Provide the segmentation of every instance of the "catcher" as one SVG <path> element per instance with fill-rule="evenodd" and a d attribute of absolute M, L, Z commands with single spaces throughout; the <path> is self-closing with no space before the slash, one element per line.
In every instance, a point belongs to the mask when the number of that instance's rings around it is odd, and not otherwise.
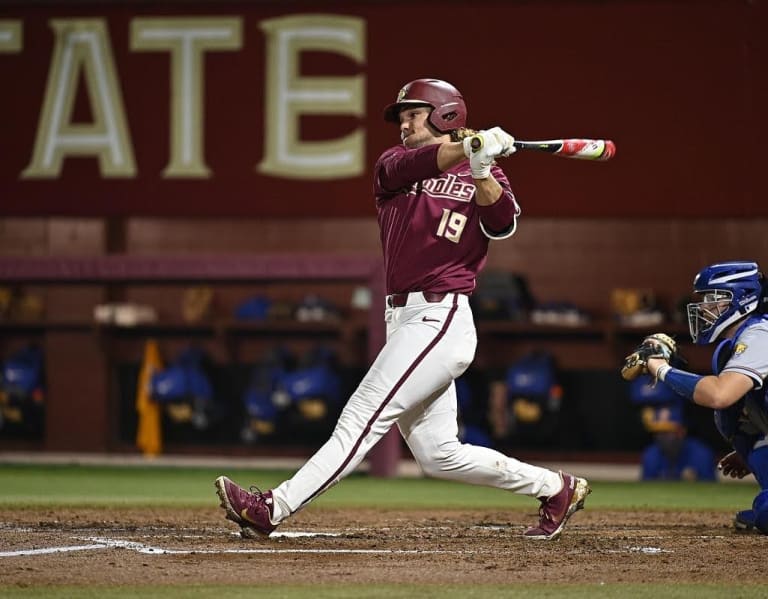
<path fill-rule="evenodd" d="M 670 336 L 660 333 L 649 336 L 633 353 L 626 357 L 621 372 L 624 379 L 631 380 L 647 372 L 680 395 L 700 405 L 713 408 L 716 426 L 723 437 L 730 442 L 734 450 L 719 461 L 718 467 L 727 477 L 742 478 L 751 472 L 761 487 L 751 508 L 737 512 L 734 519 L 734 527 L 740 531 L 755 531 L 768 535 L 768 395 L 765 382 L 768 375 L 768 286 L 756 262 L 740 261 L 714 264 L 706 267 L 697 274 L 694 280 L 694 291 L 701 301 L 689 303 L 687 307 L 690 334 L 694 343 L 704 345 L 719 341 L 712 358 L 712 375 L 702 376 L 671 366 L 670 362 L 676 355 L 676 343 Z"/>

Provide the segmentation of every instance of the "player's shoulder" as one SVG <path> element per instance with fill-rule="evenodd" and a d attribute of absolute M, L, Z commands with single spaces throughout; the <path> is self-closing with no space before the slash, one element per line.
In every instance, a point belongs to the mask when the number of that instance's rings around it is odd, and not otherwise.
<path fill-rule="evenodd" d="M 750 338 L 763 340 L 768 344 L 768 315 L 762 315 L 761 317 L 755 318 L 748 322 L 746 327 L 740 333 L 737 341 L 745 338 L 750 339 Z"/>
<path fill-rule="evenodd" d="M 386 149 L 381 153 L 377 161 L 377 164 L 397 156 L 406 152 L 406 148 L 402 144 L 393 146 Z"/>
<path fill-rule="evenodd" d="M 764 314 L 757 318 L 756 318 L 748 325 L 747 330 L 753 329 L 755 330 L 768 331 L 768 314 Z"/>

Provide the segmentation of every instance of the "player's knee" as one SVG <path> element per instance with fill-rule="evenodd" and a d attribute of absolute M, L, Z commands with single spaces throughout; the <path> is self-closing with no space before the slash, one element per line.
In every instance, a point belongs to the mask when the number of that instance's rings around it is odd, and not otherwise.
<path fill-rule="evenodd" d="M 458 465 L 457 455 L 460 447 L 458 440 L 454 442 L 445 443 L 417 457 L 422 470 L 425 475 L 436 478 L 444 478 L 448 476 L 457 469 Z"/>

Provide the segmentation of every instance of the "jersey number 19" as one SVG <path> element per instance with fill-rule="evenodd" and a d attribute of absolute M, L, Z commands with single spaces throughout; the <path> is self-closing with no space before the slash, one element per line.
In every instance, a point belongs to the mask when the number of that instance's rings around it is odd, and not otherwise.
<path fill-rule="evenodd" d="M 437 236 L 445 238 L 455 243 L 459 243 L 460 238 L 467 221 L 467 217 L 459 213 L 447 209 L 443 209 L 443 214 L 437 230 Z"/>

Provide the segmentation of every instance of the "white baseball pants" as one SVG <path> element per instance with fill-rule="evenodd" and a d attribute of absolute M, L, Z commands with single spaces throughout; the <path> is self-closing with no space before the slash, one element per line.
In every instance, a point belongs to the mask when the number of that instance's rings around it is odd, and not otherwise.
<path fill-rule="evenodd" d="M 426 303 L 422 293 L 410 293 L 405 307 L 386 308 L 387 341 L 371 367 L 345 406 L 330 438 L 291 478 L 272 490 L 275 503 L 273 522 L 277 523 L 294 513 L 356 469 L 368 452 L 395 423 L 424 473 L 429 476 L 500 488 L 535 497 L 546 497 L 559 492 L 562 483 L 558 473 L 518 461 L 492 449 L 460 443 L 458 439 L 457 404 L 454 380 L 466 370 L 473 358 L 477 342 L 473 317 L 467 295 L 449 293 L 440 303 Z"/>

